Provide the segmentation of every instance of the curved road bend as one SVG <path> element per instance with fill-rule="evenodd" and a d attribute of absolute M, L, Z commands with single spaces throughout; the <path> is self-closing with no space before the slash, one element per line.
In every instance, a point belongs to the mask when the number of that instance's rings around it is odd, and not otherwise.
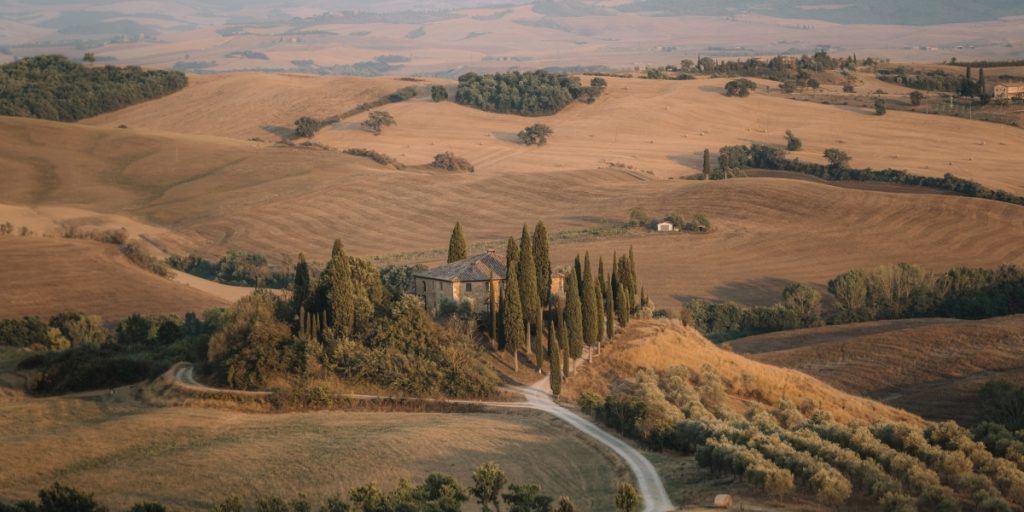
<path fill-rule="evenodd" d="M 529 387 L 523 386 L 510 388 L 523 394 L 526 398 L 526 402 L 491 402 L 460 400 L 447 400 L 447 402 L 475 404 L 505 408 L 524 408 L 536 410 L 552 415 L 609 448 L 625 461 L 637 480 L 639 493 L 644 497 L 644 512 L 669 512 L 675 510 L 659 475 L 651 462 L 640 452 L 624 441 L 600 428 L 590 421 L 568 409 L 559 406 L 545 390 L 549 381 L 545 378 Z M 175 372 L 175 379 L 188 386 L 211 389 L 195 380 L 192 365 L 184 364 Z M 389 398 L 389 397 L 370 395 L 346 395 L 353 398 L 370 399 Z M 241 392 L 256 395 L 266 395 L 268 392 Z"/>

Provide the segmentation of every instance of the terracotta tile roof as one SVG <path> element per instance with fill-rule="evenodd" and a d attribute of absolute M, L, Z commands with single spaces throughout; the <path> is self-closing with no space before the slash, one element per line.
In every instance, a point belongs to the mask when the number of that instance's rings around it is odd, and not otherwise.
<path fill-rule="evenodd" d="M 439 267 L 416 273 L 413 276 L 424 278 L 445 281 L 453 281 L 457 280 L 461 282 L 489 281 L 492 275 L 501 281 L 507 278 L 507 269 L 504 263 L 493 253 L 485 253 Z"/>

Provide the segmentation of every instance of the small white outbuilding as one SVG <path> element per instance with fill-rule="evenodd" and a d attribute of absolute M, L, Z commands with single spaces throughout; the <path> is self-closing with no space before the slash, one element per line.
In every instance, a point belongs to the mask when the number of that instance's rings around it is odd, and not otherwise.
<path fill-rule="evenodd" d="M 675 231 L 675 226 L 670 222 L 662 222 L 657 225 L 657 232 L 670 232 Z"/>

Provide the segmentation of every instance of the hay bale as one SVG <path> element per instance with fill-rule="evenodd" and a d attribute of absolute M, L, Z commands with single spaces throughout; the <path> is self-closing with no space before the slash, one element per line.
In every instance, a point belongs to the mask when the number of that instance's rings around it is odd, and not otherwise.
<path fill-rule="evenodd" d="M 721 509 L 730 509 L 733 504 L 733 500 L 731 495 L 725 494 L 720 494 L 715 497 L 714 504 L 714 508 Z"/>

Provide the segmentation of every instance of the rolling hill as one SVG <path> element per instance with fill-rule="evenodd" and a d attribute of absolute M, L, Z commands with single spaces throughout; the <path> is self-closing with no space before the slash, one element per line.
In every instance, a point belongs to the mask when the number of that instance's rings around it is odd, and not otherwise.
<path fill-rule="evenodd" d="M 767 334 L 734 341 L 728 345 L 738 353 L 747 355 L 760 362 L 798 370 L 818 378 L 848 392 L 878 399 L 887 404 L 902 408 L 932 420 L 953 419 L 967 424 L 978 420 L 977 393 L 985 382 L 996 379 L 1018 380 L 1024 376 L 1024 315 L 976 321 L 962 321 L 943 319 L 926 319 L 874 322 Z"/>
<path fill-rule="evenodd" d="M 11 318 L 29 315 L 37 315 L 45 318 L 58 312 L 75 311 L 99 315 L 106 321 L 114 321 L 134 313 L 172 313 L 201 312 L 206 309 L 226 305 L 226 301 L 198 290 L 155 275 L 136 266 L 121 254 L 116 246 L 89 241 L 31 237 L 0 236 L 0 280 L 4 285 L 4 293 L 0 294 L 0 318 Z"/>

